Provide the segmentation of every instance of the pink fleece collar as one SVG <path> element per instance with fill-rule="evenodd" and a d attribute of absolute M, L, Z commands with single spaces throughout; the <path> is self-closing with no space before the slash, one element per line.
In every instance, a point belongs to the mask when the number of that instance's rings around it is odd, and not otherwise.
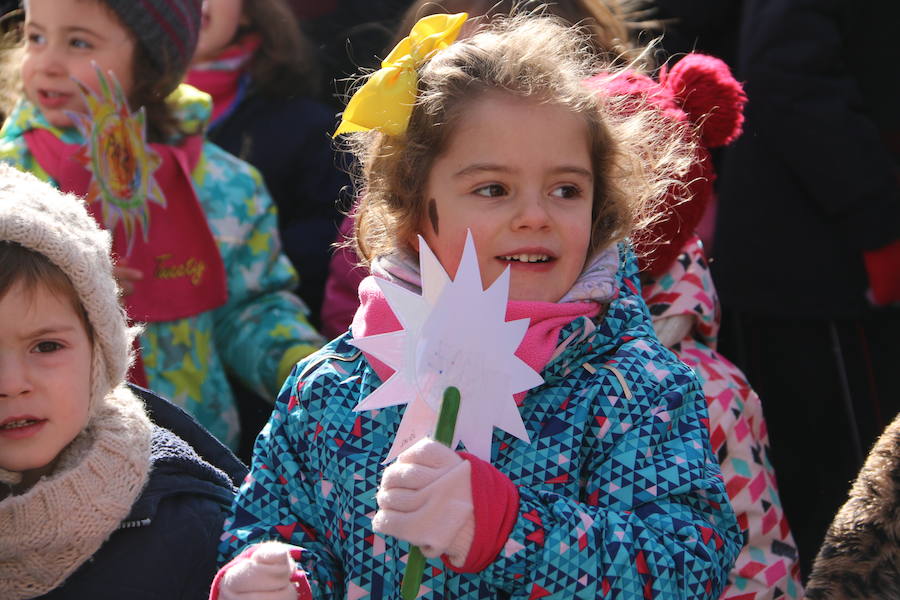
<path fill-rule="evenodd" d="M 506 321 L 527 318 L 531 320 L 527 332 L 515 354 L 539 374 L 549 361 L 557 345 L 560 330 L 578 317 L 594 317 L 601 311 L 598 302 L 570 302 L 562 303 L 511 301 L 507 304 Z M 364 278 L 359 287 L 360 305 L 354 317 L 351 327 L 354 338 L 398 331 L 402 328 L 377 284 L 374 275 Z M 395 372 L 387 365 L 367 353 L 366 358 L 380 378 L 384 381 Z"/>

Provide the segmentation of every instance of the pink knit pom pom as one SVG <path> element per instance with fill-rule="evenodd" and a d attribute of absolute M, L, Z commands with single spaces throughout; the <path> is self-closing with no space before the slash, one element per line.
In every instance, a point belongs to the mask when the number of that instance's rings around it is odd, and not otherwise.
<path fill-rule="evenodd" d="M 701 54 L 692 53 L 685 56 L 670 69 L 664 69 L 660 75 L 660 83 L 671 91 L 692 122 L 699 127 L 703 144 L 708 147 L 715 147 L 725 145 L 733 141 L 740 135 L 743 122 L 743 110 L 747 98 L 740 83 L 735 80 L 727 64 L 718 58 Z"/>

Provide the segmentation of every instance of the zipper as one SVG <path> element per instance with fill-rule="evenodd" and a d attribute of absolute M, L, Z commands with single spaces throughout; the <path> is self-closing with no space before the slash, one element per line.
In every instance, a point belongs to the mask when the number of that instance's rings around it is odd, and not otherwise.
<path fill-rule="evenodd" d="M 141 519 L 128 521 L 123 521 L 117 529 L 128 529 L 148 526 L 152 523 L 150 518 Z"/>
<path fill-rule="evenodd" d="M 362 351 L 358 350 L 349 357 L 333 353 L 326 354 L 319 357 L 314 361 L 307 365 L 305 369 L 298 375 L 297 379 L 301 380 L 314 368 L 320 365 L 327 360 L 336 360 L 344 362 L 353 362 L 361 355 Z"/>

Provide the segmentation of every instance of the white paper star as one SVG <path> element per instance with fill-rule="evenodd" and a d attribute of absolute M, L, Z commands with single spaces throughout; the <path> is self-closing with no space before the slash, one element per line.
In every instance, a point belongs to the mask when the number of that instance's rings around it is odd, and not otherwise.
<path fill-rule="evenodd" d="M 505 322 L 509 283 L 509 268 L 488 289 L 483 291 L 474 243 L 469 231 L 455 280 L 451 280 L 423 239 L 419 237 L 422 296 L 382 279 L 377 281 L 403 330 L 356 339 L 350 343 L 395 369 L 394 374 L 353 409 L 361 412 L 405 403 L 407 407 L 386 461 L 390 461 L 419 439 L 433 434 L 444 390 L 450 385 L 460 389 L 461 401 L 452 449 L 462 440 L 467 451 L 489 462 L 493 431 L 495 426 L 527 442 L 529 438 L 513 396 L 542 383 L 544 379 L 514 354 L 527 330 L 529 319 Z"/>

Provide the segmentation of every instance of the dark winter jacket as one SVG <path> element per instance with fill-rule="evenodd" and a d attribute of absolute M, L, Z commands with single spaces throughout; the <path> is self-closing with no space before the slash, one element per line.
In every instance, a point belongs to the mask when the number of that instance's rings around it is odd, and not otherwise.
<path fill-rule="evenodd" d="M 213 123 L 208 134 L 209 139 L 229 152 L 253 165 L 260 171 L 279 212 L 279 226 L 284 250 L 300 275 L 299 294 L 310 309 L 310 317 L 318 318 L 323 295 L 331 244 L 335 239 L 342 216 L 338 204 L 342 188 L 349 187 L 348 164 L 340 164 L 345 158 L 333 151 L 330 136 L 336 127 L 335 114 L 323 105 L 308 98 L 272 99 L 249 90 L 245 80 L 233 108 Z"/>
<path fill-rule="evenodd" d="M 149 481 L 126 519 L 97 552 L 60 586 L 42 598 L 50 600 L 152 600 L 206 600 L 216 568 L 216 550 L 226 510 L 230 504 L 235 490 L 248 470 L 234 455 L 180 408 L 143 389 L 132 388 L 143 400 L 154 425 L 151 444 L 151 468 Z"/>
<path fill-rule="evenodd" d="M 897 144 L 900 100 L 900 46 L 894 40 L 900 16 L 900 3 L 890 0 L 867 3 L 865 10 L 849 0 L 745 0 L 737 70 L 748 97 L 743 136 L 728 150 L 720 177 L 718 217 L 712 269 L 725 308 L 790 316 L 854 316 L 867 307 L 866 290 L 869 285 L 862 253 L 884 247 L 900 238 L 900 148 Z"/>

